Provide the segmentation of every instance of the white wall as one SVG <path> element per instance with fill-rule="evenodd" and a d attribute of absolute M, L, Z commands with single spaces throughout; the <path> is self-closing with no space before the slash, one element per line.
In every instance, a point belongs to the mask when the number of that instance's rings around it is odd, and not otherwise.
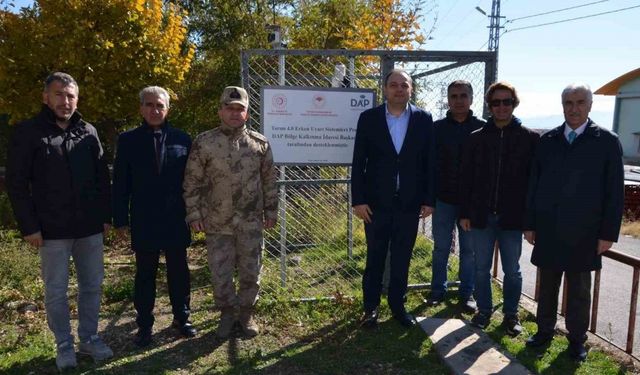
<path fill-rule="evenodd" d="M 623 148 L 623 153 L 624 157 L 633 160 L 640 160 L 640 152 L 638 151 L 640 146 L 640 136 L 632 134 L 640 131 L 640 78 L 635 79 L 621 86 L 618 94 L 616 98 L 619 108 L 616 128 Z"/>

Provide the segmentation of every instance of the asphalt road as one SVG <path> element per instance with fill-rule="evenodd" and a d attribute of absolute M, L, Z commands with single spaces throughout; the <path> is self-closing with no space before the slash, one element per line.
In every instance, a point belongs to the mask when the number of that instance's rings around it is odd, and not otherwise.
<path fill-rule="evenodd" d="M 601 274 L 600 297 L 596 332 L 601 336 L 611 341 L 622 348 L 626 347 L 633 274 L 633 268 L 608 258 L 604 257 Z M 536 275 L 536 267 L 530 263 L 532 246 L 524 241 L 521 259 L 521 267 L 523 274 L 523 293 L 530 296 L 534 295 Z M 640 240 L 622 235 L 618 243 L 614 244 L 614 249 L 627 254 L 640 258 Z M 636 322 L 633 351 L 634 355 L 640 355 L 640 306 L 636 313 Z M 502 279 L 502 271 L 499 270 L 498 278 Z"/>

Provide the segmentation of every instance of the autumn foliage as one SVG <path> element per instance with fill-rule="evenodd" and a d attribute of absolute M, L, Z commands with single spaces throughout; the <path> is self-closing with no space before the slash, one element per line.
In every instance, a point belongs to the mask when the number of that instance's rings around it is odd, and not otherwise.
<path fill-rule="evenodd" d="M 377 49 L 413 49 L 423 44 L 425 39 L 420 27 L 421 16 L 419 2 L 395 0 L 323 0 L 312 2 L 306 2 L 294 12 L 295 24 L 290 28 L 289 35 L 293 48 L 303 48 L 336 49 L 340 48 L 372 50 Z"/>
<path fill-rule="evenodd" d="M 165 5 L 162 0 L 40 0 L 17 14 L 0 12 L 0 55 L 3 61 L 0 65 L 0 113 L 9 114 L 12 123 L 34 115 L 39 110 L 43 79 L 52 71 L 63 71 L 69 73 L 78 81 L 80 88 L 79 111 L 90 121 L 95 123 L 110 136 L 115 133 L 117 126 L 137 119 L 138 102 L 137 93 L 146 85 L 155 84 L 163 86 L 172 91 L 185 79 L 195 52 L 195 45 L 187 40 L 186 15 L 177 5 Z"/>
<path fill-rule="evenodd" d="M 240 85 L 240 50 L 255 48 L 269 48 L 265 24 L 277 24 L 282 27 L 284 43 L 291 49 L 412 49 L 421 46 L 426 39 L 420 27 L 422 2 L 413 0 L 246 0 L 36 0 L 33 5 L 20 11 L 0 12 L 0 114 L 9 115 L 11 124 L 32 116 L 39 110 L 43 79 L 52 71 L 64 71 L 75 77 L 80 87 L 79 110 L 87 120 L 97 126 L 108 148 L 115 141 L 117 133 L 139 121 L 137 92 L 146 85 L 163 85 L 172 95 L 172 110 L 170 117 L 174 124 L 194 134 L 217 124 L 217 99 L 223 87 L 231 84 Z M 7 140 L 0 127 L 0 147 Z M 0 0 L 0 8 L 7 5 L 11 0 Z"/>

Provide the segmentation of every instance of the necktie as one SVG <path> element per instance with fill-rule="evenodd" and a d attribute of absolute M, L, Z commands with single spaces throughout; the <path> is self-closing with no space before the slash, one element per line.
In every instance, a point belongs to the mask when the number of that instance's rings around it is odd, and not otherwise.
<path fill-rule="evenodd" d="M 162 133 L 160 132 L 154 132 L 155 147 L 157 168 L 158 172 L 162 171 L 161 170 L 162 162 Z"/>
<path fill-rule="evenodd" d="M 571 145 L 573 143 L 577 136 L 577 133 L 573 130 L 569 132 L 568 137 L 568 141 Z"/>

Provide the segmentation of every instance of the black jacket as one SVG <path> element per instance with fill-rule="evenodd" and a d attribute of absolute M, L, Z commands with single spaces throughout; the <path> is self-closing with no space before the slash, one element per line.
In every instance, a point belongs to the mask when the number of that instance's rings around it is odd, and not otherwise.
<path fill-rule="evenodd" d="M 113 191 L 114 213 L 114 227 L 130 226 L 132 246 L 134 251 L 152 252 L 185 248 L 190 244 L 190 229 L 185 221 L 186 213 L 182 185 L 186 163 L 191 146 L 191 138 L 182 131 L 171 127 L 168 123 L 162 128 L 165 135 L 164 148 L 164 159 L 160 173 L 157 168 L 155 145 L 152 129 L 144 123 L 141 126 L 121 134 L 118 140 L 117 153 L 114 164 Z"/>
<path fill-rule="evenodd" d="M 459 172 L 463 145 L 469 137 L 470 133 L 481 128 L 486 122 L 474 116 L 471 110 L 464 122 L 460 123 L 453 119 L 449 110 L 444 118 L 439 120 L 434 123 L 436 146 L 436 198 L 446 203 L 457 205 L 459 202 Z"/>
<path fill-rule="evenodd" d="M 82 120 L 78 111 L 72 115 L 68 128 L 64 131 L 56 124 L 55 115 L 46 105 L 36 117 L 17 125 L 9 144 L 6 177 L 6 187 L 19 227 L 24 236 L 41 231 L 43 239 L 67 239 L 84 237 L 102 232 L 104 223 L 111 223 L 109 198 L 110 186 L 108 170 L 96 129 L 90 124 Z"/>
<path fill-rule="evenodd" d="M 368 204 L 373 209 L 389 210 L 393 208 L 397 184 L 396 175 L 400 180 L 400 188 L 398 195 L 402 209 L 408 212 L 418 212 L 421 205 L 434 206 L 434 141 L 432 117 L 429 113 L 409 104 L 410 117 L 406 135 L 400 153 L 396 152 L 386 123 L 385 104 L 365 111 L 359 117 L 355 141 L 352 168 L 352 205 Z"/>
<path fill-rule="evenodd" d="M 532 166 L 527 202 L 527 211 L 525 229 L 536 231 L 536 241 L 532 256 L 532 262 L 535 266 L 561 271 L 581 272 L 601 269 L 601 256 L 597 255 L 597 244 L 599 239 L 615 242 L 618 238 L 623 210 L 624 176 L 621 145 L 615 134 L 598 126 L 590 120 L 585 130 L 572 144 L 567 143 L 564 133 L 564 125 L 545 133 L 541 138 Z"/>
<path fill-rule="evenodd" d="M 492 118 L 480 129 L 472 133 L 464 147 L 460 175 L 460 218 L 470 219 L 472 227 L 481 229 L 486 227 L 488 214 L 493 213 L 498 215 L 500 228 L 506 230 L 521 230 L 523 223 L 528 179 L 530 166 L 539 137 L 537 133 L 521 125 L 521 121 L 514 117 L 510 124 L 501 129 L 496 126 Z"/>

